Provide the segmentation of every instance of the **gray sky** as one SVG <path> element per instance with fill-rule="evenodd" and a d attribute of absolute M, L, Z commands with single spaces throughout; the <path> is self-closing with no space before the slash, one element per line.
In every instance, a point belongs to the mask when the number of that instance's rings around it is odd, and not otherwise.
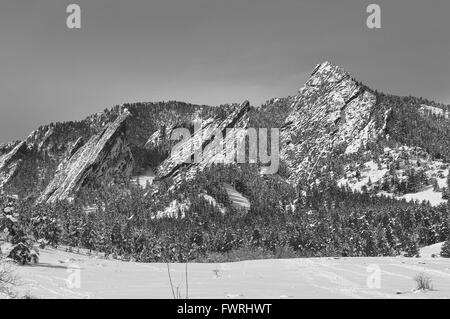
<path fill-rule="evenodd" d="M 450 1 L 446 0 L 370 0 L 276 0 L 12 0 L 0 0 L 0 142 L 23 138 L 40 125 L 54 121 L 79 120 L 90 114 L 124 102 L 174 100 L 213 105 L 249 99 L 254 106 L 270 98 L 295 94 L 317 63 L 328 60 L 343 67 L 372 88 L 395 94 L 422 96 L 450 104 Z M 71 3 L 80 4 L 82 11 L 82 30 L 69 30 L 66 26 L 66 6 Z M 369 30 L 366 26 L 366 6 L 371 3 L 381 4 L 382 30 Z"/>

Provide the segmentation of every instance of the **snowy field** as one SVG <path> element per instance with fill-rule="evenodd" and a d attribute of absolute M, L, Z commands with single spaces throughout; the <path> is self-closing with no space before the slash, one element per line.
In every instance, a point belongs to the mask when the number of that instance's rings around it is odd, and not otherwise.
<path fill-rule="evenodd" d="M 319 258 L 280 260 L 264 260 L 217 264 L 188 264 L 189 298 L 450 298 L 450 260 L 441 258 L 431 258 L 431 254 L 439 254 L 440 244 L 422 249 L 422 258 L 387 257 L 371 258 Z M 163 264 L 148 264 L 110 260 L 71 253 L 53 249 L 46 249 L 41 252 L 40 264 L 29 266 L 17 266 L 14 271 L 20 279 L 20 285 L 15 288 L 19 295 L 27 294 L 39 298 L 172 298 L 172 291 L 169 283 L 167 265 Z M 171 273 L 174 290 L 179 290 L 182 297 L 185 297 L 185 264 L 170 264 Z M 434 291 L 413 291 L 416 285 L 413 277 L 420 273 L 424 273 L 432 279 Z"/>

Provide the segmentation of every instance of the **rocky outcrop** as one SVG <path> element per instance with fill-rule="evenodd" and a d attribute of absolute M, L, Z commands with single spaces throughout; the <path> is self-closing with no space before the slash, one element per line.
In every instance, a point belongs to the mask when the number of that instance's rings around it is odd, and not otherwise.
<path fill-rule="evenodd" d="M 148 150 L 156 149 L 161 151 L 162 152 L 168 152 L 170 151 L 171 141 L 170 139 L 172 132 L 176 127 L 177 126 L 165 126 L 164 124 L 164 126 L 153 133 L 143 147 Z"/>
<path fill-rule="evenodd" d="M 212 117 L 224 109 L 173 101 L 168 102 L 124 104 L 92 115 L 80 121 L 59 122 L 41 126 L 30 134 L 24 141 L 26 152 L 16 158 L 9 160 L 7 155 L 15 153 L 14 149 L 19 142 L 8 143 L 0 146 L 0 155 L 4 168 L 0 173 L 0 192 L 25 196 L 31 195 L 40 197 L 38 201 L 52 201 L 73 197 L 70 193 L 75 193 L 86 184 L 117 173 L 123 173 L 128 174 L 128 170 L 133 166 L 133 174 L 138 175 L 150 168 L 155 169 L 165 159 L 170 151 L 171 141 L 164 136 L 170 136 L 170 130 L 179 126 L 185 126 L 196 119 Z M 118 123 L 115 119 L 121 119 L 127 112 L 126 130 L 117 141 L 126 141 L 126 147 L 122 145 L 116 146 L 107 144 L 116 140 L 116 135 L 111 136 L 111 142 L 106 140 L 110 131 L 115 129 Z M 112 163 L 103 164 L 104 160 L 110 161 L 111 154 L 102 159 L 104 152 L 108 152 L 107 148 L 118 148 L 127 163 L 124 167 L 116 169 L 116 164 L 112 158 Z M 156 132 L 154 142 L 146 143 L 153 132 Z M 96 150 L 101 149 L 104 141 L 106 149 L 96 154 Z M 118 131 L 125 129 L 119 125 Z M 99 172 L 101 167 L 106 172 Z"/>
<path fill-rule="evenodd" d="M 231 184 L 225 183 L 224 182 L 224 187 L 232 204 L 233 207 L 239 210 L 242 210 L 249 211 L 251 206 L 250 201 L 239 192 Z"/>
<path fill-rule="evenodd" d="M 290 176 L 289 181 L 296 183 L 301 178 L 309 178 L 316 171 L 326 165 L 327 158 L 337 152 L 354 153 L 369 142 L 374 140 L 382 133 L 389 110 L 383 109 L 377 105 L 377 100 L 375 94 L 354 80 L 351 75 L 338 66 L 326 62 L 317 66 L 309 79 L 294 100 L 291 112 L 287 118 L 281 133 L 281 157 L 287 165 Z"/>
<path fill-rule="evenodd" d="M 27 148 L 27 144 L 24 141 L 17 144 L 12 150 L 5 154 L 0 157 L 0 188 L 7 184 L 14 176 L 16 174 L 22 160 L 22 157 Z"/>
<path fill-rule="evenodd" d="M 72 156 L 83 146 L 84 142 L 83 138 L 81 137 L 79 137 L 71 146 L 68 152 L 68 153 L 70 157 Z"/>
<path fill-rule="evenodd" d="M 182 174 L 184 178 L 189 179 L 194 176 L 196 171 L 200 171 L 214 163 L 223 162 L 226 160 L 226 149 L 217 144 L 220 139 L 222 145 L 230 145 L 241 138 L 242 131 L 235 130 L 231 132 L 226 129 L 235 128 L 246 128 L 248 124 L 248 113 L 250 109 L 250 103 L 246 101 L 237 107 L 222 121 L 217 118 L 210 118 L 202 122 L 198 129 L 187 139 L 180 142 L 176 149 L 172 149 L 171 155 L 163 162 L 159 166 L 157 170 L 157 178 L 162 179 L 172 177 L 176 180 L 181 178 Z M 195 158 L 194 154 L 201 154 L 201 159 Z"/>
<path fill-rule="evenodd" d="M 84 186 L 96 182 L 104 181 L 110 179 L 116 174 L 123 174 L 130 176 L 133 166 L 133 157 L 127 143 L 126 130 L 126 124 L 130 113 L 125 109 L 123 113 L 117 117 L 115 121 L 109 124 L 98 134 L 91 138 L 81 147 L 82 140 L 77 140 L 72 147 L 71 155 L 59 165 L 55 176 L 37 202 L 44 202 L 51 203 L 60 200 L 72 199 L 75 194 Z"/>
<path fill-rule="evenodd" d="M 35 145 L 38 152 L 41 152 L 45 150 L 49 150 L 56 146 L 54 142 L 51 138 L 55 131 L 54 130 L 54 125 L 50 125 L 41 127 L 37 130 L 32 132 L 28 137 L 27 140 L 30 145 Z"/>

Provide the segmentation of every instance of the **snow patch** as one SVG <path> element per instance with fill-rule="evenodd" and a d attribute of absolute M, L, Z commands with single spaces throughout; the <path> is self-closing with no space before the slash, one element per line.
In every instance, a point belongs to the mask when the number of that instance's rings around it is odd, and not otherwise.
<path fill-rule="evenodd" d="M 450 117 L 450 112 L 449 112 L 437 107 L 425 105 L 423 103 L 419 109 L 423 115 L 424 114 L 430 113 L 436 116 L 441 116 L 447 119 L 449 119 Z"/>

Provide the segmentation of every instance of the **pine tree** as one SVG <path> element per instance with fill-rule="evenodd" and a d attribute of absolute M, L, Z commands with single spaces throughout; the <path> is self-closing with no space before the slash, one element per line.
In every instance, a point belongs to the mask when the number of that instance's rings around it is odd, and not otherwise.
<path fill-rule="evenodd" d="M 441 249 L 440 256 L 446 258 L 450 258 L 450 240 L 446 240 L 448 241 L 445 241 Z"/>
<path fill-rule="evenodd" d="M 440 190 L 440 189 L 437 179 L 434 178 L 432 181 L 433 191 L 435 192 L 439 192 Z"/>
<path fill-rule="evenodd" d="M 409 240 L 406 246 L 405 253 L 405 257 L 419 257 L 420 255 L 420 251 L 416 242 L 417 241 L 411 240 Z"/>

